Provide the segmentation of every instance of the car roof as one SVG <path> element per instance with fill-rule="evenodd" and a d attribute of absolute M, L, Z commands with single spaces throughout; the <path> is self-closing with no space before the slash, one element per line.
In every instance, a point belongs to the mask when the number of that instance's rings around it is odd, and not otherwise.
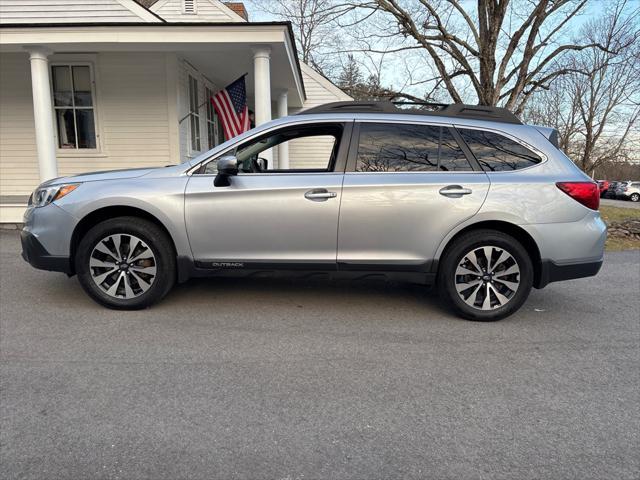
<path fill-rule="evenodd" d="M 354 101 L 336 102 L 321 105 L 301 111 L 297 115 L 337 114 L 341 113 L 354 114 L 415 115 L 431 117 L 444 117 L 491 121 L 514 124 L 522 124 L 519 118 L 505 108 L 489 106 L 458 104 L 447 104 L 424 102 L 401 102 L 379 101 L 364 102 Z M 415 108 L 399 108 L 399 106 L 412 106 Z"/>

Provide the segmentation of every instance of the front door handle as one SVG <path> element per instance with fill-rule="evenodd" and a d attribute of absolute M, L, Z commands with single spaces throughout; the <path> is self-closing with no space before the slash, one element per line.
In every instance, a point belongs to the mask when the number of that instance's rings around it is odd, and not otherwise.
<path fill-rule="evenodd" d="M 472 193 L 472 189 L 464 188 L 459 185 L 450 185 L 439 190 L 439 192 L 441 195 L 453 198 L 459 198 L 463 195 L 467 195 Z"/>
<path fill-rule="evenodd" d="M 325 189 L 314 189 L 309 191 L 304 194 L 305 198 L 312 201 L 325 201 L 330 198 L 334 198 L 337 197 L 337 193 L 328 191 Z"/>

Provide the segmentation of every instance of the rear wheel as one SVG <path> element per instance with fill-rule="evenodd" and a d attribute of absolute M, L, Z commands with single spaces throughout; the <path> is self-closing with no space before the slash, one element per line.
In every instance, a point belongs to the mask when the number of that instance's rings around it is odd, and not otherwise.
<path fill-rule="evenodd" d="M 533 283 L 533 266 L 530 258 L 523 246 L 514 238 L 496 230 L 476 230 L 464 234 L 454 241 L 446 253 L 439 270 L 438 283 L 441 296 L 459 315 L 470 320 L 493 321 L 507 317 L 519 309 L 528 297 Z"/>
<path fill-rule="evenodd" d="M 634 193 L 630 196 L 630 200 L 633 202 L 637 202 L 640 201 L 640 194 L 636 193 Z"/>
<path fill-rule="evenodd" d="M 175 282 L 176 260 L 170 240 L 162 229 L 152 222 L 136 217 L 118 217 L 97 224 L 85 235 L 78 246 L 75 261 L 77 275 L 84 290 L 97 302 L 110 308 L 119 309 L 139 309 L 147 307 L 161 300 L 169 291 Z"/>

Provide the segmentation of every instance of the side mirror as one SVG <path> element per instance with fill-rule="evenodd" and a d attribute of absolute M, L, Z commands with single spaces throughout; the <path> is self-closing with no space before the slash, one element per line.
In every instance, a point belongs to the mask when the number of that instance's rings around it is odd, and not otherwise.
<path fill-rule="evenodd" d="M 257 160 L 258 167 L 259 167 L 261 171 L 266 171 L 268 168 L 268 160 L 260 157 Z"/>
<path fill-rule="evenodd" d="M 234 156 L 226 156 L 219 159 L 216 164 L 217 168 L 217 175 L 214 181 L 214 186 L 219 187 L 229 186 L 230 182 L 229 177 L 234 176 L 238 174 L 238 159 Z"/>

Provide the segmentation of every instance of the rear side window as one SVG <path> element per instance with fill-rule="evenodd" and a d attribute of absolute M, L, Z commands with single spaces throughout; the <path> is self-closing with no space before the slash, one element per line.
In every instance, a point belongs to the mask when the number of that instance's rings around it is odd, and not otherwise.
<path fill-rule="evenodd" d="M 356 168 L 356 172 L 414 172 L 437 171 L 471 171 L 472 169 L 462 150 L 447 127 L 407 124 L 393 124 L 361 123 Z"/>
<path fill-rule="evenodd" d="M 502 135 L 487 131 L 467 129 L 457 129 L 458 131 L 481 166 L 486 171 L 509 171 L 521 169 L 535 165 L 541 162 L 541 158 L 530 150 L 518 143 Z"/>

